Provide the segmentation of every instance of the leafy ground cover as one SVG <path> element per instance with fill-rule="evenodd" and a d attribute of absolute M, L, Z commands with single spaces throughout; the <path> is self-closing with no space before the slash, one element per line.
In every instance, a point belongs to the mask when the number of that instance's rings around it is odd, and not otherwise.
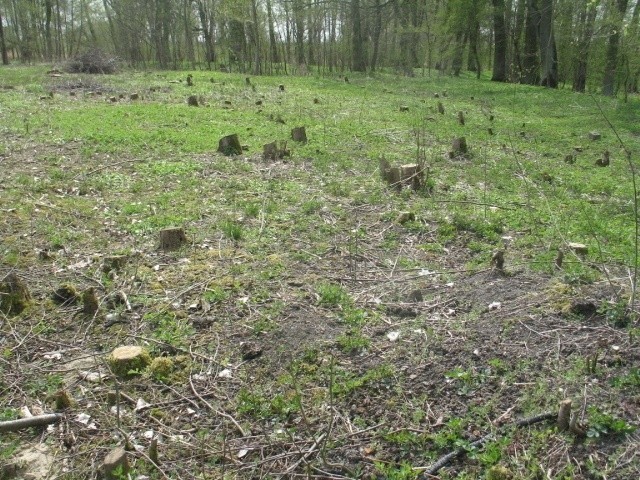
<path fill-rule="evenodd" d="M 0 80 L 0 280 L 13 272 L 27 284 L 33 300 L 23 313 L 0 315 L 0 419 L 18 418 L 24 406 L 35 412 L 62 409 L 65 420 L 51 427 L 3 434 L 0 440 L 0 464 L 8 478 L 24 450 L 40 443 L 43 478 L 89 478 L 116 444 L 128 447 L 133 478 L 434 478 L 425 472 L 442 455 L 461 448 L 467 452 L 437 472 L 440 478 L 636 478 L 640 470 L 637 459 L 640 400 L 640 330 L 629 302 L 636 259 L 634 197 L 630 165 L 638 159 L 640 103 L 462 78 L 336 77 L 243 77 L 225 73 L 193 72 L 193 87 L 186 84 L 186 72 L 144 72 L 105 76 L 49 75 L 40 67 L 3 68 Z M 426 186 L 420 191 L 390 189 L 380 178 L 380 159 L 396 164 L 419 163 L 427 168 Z M 116 346 L 143 345 L 154 359 L 150 367 L 120 379 L 110 371 L 107 356 Z M 560 400 L 572 398 L 579 432 L 560 432 L 552 421 L 515 428 L 517 420 L 557 410 Z M 175 226 L 186 229 L 189 245 L 173 253 L 159 250 L 158 230 Z M 236 133 L 246 151 L 231 158 L 216 152 L 220 137 Z M 285 140 L 292 156 L 276 161 L 262 159 L 262 145 Z M 96 315 L 83 314 L 80 296 L 92 287 L 101 305 Z M 451 157 L 452 138 L 466 137 L 470 154 Z M 290 130 L 305 125 L 309 143 L 292 142 Z M 504 269 L 491 264 L 493 254 L 504 251 Z M 152 439 L 158 439 L 157 465 L 149 458 Z M 123 256 L 125 266 L 109 268 L 112 256 Z M 190 95 L 196 95 L 199 107 L 186 105 Z M 597 166 L 608 151 L 609 166 Z M 490 433 L 482 447 L 472 443 Z M 584 243 L 586 254 L 570 244 Z"/>

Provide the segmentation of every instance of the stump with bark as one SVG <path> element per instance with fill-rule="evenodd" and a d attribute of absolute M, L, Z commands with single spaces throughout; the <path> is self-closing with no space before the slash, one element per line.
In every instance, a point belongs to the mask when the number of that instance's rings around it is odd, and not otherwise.
<path fill-rule="evenodd" d="M 465 156 L 468 152 L 468 149 L 465 137 L 459 137 L 452 140 L 452 150 L 450 153 L 450 157 L 452 158 Z"/>
<path fill-rule="evenodd" d="M 304 126 L 300 127 L 297 127 L 293 128 L 291 132 L 291 136 L 294 141 L 303 143 L 307 143 L 307 141 L 306 130 Z"/>
<path fill-rule="evenodd" d="M 380 170 L 381 178 L 390 186 L 400 191 L 404 187 L 408 187 L 415 191 L 421 189 L 424 185 L 424 171 L 420 165 L 416 164 L 407 164 L 399 166 L 392 166 L 386 159 L 382 158 L 380 161 Z"/>
<path fill-rule="evenodd" d="M 445 113 L 444 104 L 443 106 L 442 102 L 438 102 L 437 106 L 439 114 L 443 114 Z"/>
<path fill-rule="evenodd" d="M 274 142 L 263 145 L 263 159 L 268 160 L 277 160 L 282 159 L 290 156 L 290 152 L 287 148 L 287 143 L 274 141 Z"/>
<path fill-rule="evenodd" d="M 102 472 L 104 480 L 115 480 L 127 477 L 130 468 L 125 449 L 122 447 L 117 447 L 108 454 L 103 461 L 102 466 Z"/>
<path fill-rule="evenodd" d="M 458 113 L 458 123 L 463 126 L 465 125 L 465 121 L 464 112 L 460 111 Z"/>
<path fill-rule="evenodd" d="M 192 95 L 188 97 L 187 102 L 189 106 L 199 107 L 198 99 L 196 95 Z"/>
<path fill-rule="evenodd" d="M 183 229 L 178 227 L 164 229 L 159 232 L 160 244 L 160 248 L 165 251 L 170 250 L 175 250 L 187 243 L 187 238 L 185 233 Z"/>
<path fill-rule="evenodd" d="M 217 151 L 227 156 L 240 155 L 242 152 L 242 148 L 237 134 L 233 134 L 220 138 L 219 143 Z"/>

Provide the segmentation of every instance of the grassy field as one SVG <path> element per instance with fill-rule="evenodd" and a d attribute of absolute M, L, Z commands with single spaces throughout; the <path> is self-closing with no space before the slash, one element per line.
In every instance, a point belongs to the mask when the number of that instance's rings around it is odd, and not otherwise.
<path fill-rule="evenodd" d="M 46 67 L 4 67 L 0 79 L 0 280 L 14 273 L 27 285 L 32 297 L 23 313 L 0 312 L 0 420 L 19 418 L 21 409 L 65 412 L 64 420 L 54 427 L 1 434 L 0 478 L 11 478 L 21 455 L 40 447 L 41 478 L 90 479 L 107 453 L 120 444 L 128 446 L 132 478 L 342 478 L 395 479 L 436 478 L 430 467 L 445 453 L 465 452 L 437 471 L 437 478 L 625 479 L 639 477 L 640 331 L 631 299 L 637 252 L 633 175 L 640 153 L 640 99 L 619 100 L 467 78 L 405 77 L 253 77 L 211 72 L 131 72 L 110 76 L 48 75 Z M 418 191 L 392 189 L 381 180 L 380 159 L 395 165 L 417 163 L 425 168 L 425 186 Z M 110 371 L 109 353 L 119 345 L 144 345 L 154 361 L 120 378 Z M 561 432 L 555 421 L 521 422 L 540 414 L 556 414 L 563 399 L 572 399 L 577 424 Z M 159 230 L 182 226 L 188 239 L 183 248 L 168 252 L 159 248 Z M 237 133 L 244 153 L 230 158 L 216 152 L 219 138 Z M 286 140 L 290 156 L 280 160 L 264 160 L 263 144 Z M 100 310 L 87 315 L 81 297 L 93 288 Z M 453 139 L 465 136 L 469 149 L 467 156 L 450 155 Z M 291 128 L 305 126 L 308 143 L 291 141 Z M 150 461 L 149 444 L 158 439 L 158 464 Z M 492 259 L 497 251 L 504 252 L 505 266 L 498 269 Z M 186 105 L 190 95 L 197 96 L 199 107 Z M 123 258 L 124 265 L 109 267 L 113 257 Z"/>

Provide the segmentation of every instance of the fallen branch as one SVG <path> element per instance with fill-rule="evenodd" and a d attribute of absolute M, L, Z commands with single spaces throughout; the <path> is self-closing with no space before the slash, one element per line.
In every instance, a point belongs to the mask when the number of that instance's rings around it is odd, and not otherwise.
<path fill-rule="evenodd" d="M 17 431 L 25 428 L 49 425 L 50 424 L 55 423 L 63 418 L 63 414 L 46 414 L 22 419 L 4 421 L 0 421 L 0 433 Z"/>
<path fill-rule="evenodd" d="M 471 449 L 478 448 L 495 437 L 490 433 L 472 442 L 466 448 L 460 448 L 441 457 L 431 466 L 425 469 L 420 468 L 419 470 L 423 470 L 425 474 L 433 476 L 436 475 L 439 470 L 455 459 L 467 453 Z M 517 421 L 514 425 L 518 428 L 557 418 L 557 413 L 550 412 Z"/>

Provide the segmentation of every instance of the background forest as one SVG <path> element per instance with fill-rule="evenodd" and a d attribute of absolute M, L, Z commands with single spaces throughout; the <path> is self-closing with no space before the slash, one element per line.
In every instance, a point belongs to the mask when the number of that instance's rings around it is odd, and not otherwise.
<path fill-rule="evenodd" d="M 612 95 L 619 91 L 637 92 L 640 75 L 639 40 L 640 1 L 625 0 L 307 0 L 0 0 L 0 38 L 4 64 L 17 60 L 23 62 L 68 60 L 95 48 L 113 55 L 124 64 L 139 68 L 179 69 L 184 68 L 218 69 L 255 74 L 287 74 L 363 72 L 392 69 L 410 76 L 435 70 L 458 76 L 461 71 L 490 72 L 493 80 L 545 85 L 550 87 L 567 86 L 581 92 L 588 88 Z"/>

